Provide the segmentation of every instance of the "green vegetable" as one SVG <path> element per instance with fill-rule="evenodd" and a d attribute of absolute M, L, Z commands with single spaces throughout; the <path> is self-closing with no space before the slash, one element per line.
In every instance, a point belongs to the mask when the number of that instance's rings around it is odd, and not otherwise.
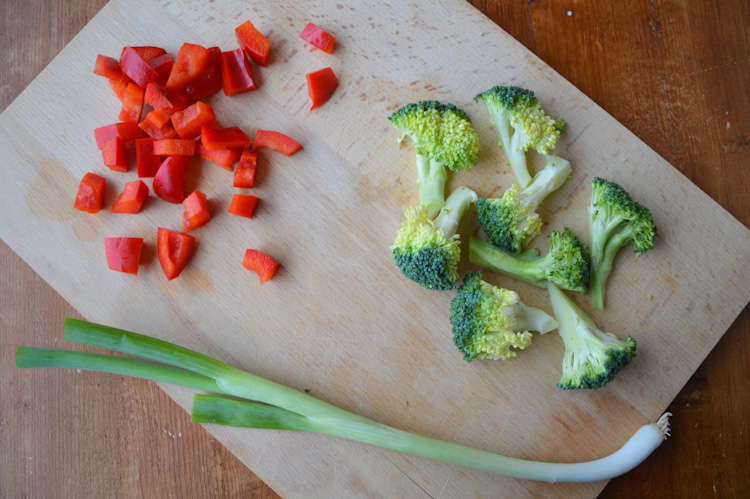
<path fill-rule="evenodd" d="M 427 208 L 429 218 L 434 218 L 445 203 L 445 184 L 447 177 L 446 168 L 455 171 L 465 170 L 477 164 L 477 157 L 480 145 L 478 136 L 465 112 L 452 104 L 445 104 L 435 101 L 423 101 L 403 106 L 388 118 L 394 128 L 403 133 L 402 138 L 407 135 L 411 138 L 416 153 L 420 204 Z"/>
<path fill-rule="evenodd" d="M 405 221 L 397 233 L 394 245 L 390 248 L 397 265 L 404 275 L 428 289 L 445 290 L 453 289 L 458 279 L 457 267 L 460 257 L 460 243 L 457 231 L 460 220 L 477 197 L 473 191 L 465 187 L 458 187 L 449 197 L 437 217 L 433 221 L 429 216 L 427 208 L 422 205 L 410 208 L 405 213 Z"/>
<path fill-rule="evenodd" d="M 524 305 L 515 291 L 498 288 L 482 280 L 481 272 L 473 272 L 466 275 L 456 297 L 452 300 L 450 320 L 453 328 L 454 342 L 468 363 L 475 359 L 500 359 L 505 360 L 516 356 L 516 352 L 510 348 L 524 349 L 530 344 L 532 335 L 530 331 L 538 331 L 543 334 L 557 328 L 557 322 L 542 310 Z"/>
<path fill-rule="evenodd" d="M 540 257 L 534 249 L 518 255 L 512 255 L 474 236 L 470 237 L 470 262 L 480 266 L 539 287 L 546 287 L 548 282 L 552 282 L 562 288 L 587 293 L 590 280 L 590 264 L 584 248 L 577 236 L 567 227 L 562 233 L 553 231 L 550 236 L 550 247 L 548 253 Z"/>
<path fill-rule="evenodd" d="M 562 367 L 562 374 L 558 386 L 565 389 L 584 388 L 592 389 L 601 387 L 613 379 L 620 370 L 630 363 L 636 352 L 636 341 L 629 335 L 626 341 L 619 340 L 614 334 L 601 331 L 590 317 L 585 314 L 566 294 L 550 282 L 548 288 L 555 317 L 559 323 L 558 331 L 565 344 L 565 351 Z"/>
<path fill-rule="evenodd" d="M 480 99 L 484 101 L 489 112 L 492 124 L 498 134 L 500 141 L 512 170 L 521 188 L 526 187 L 532 180 L 526 162 L 525 152 L 532 148 L 542 155 L 548 155 L 555 147 L 560 134 L 564 131 L 566 124 L 562 119 L 555 120 L 545 114 L 532 91 L 514 86 L 496 86 L 475 96 L 474 101 Z"/>
<path fill-rule="evenodd" d="M 570 175 L 571 169 L 569 161 L 550 154 L 547 158 L 547 165 L 537 174 L 526 188 L 522 189 L 517 185 L 513 184 L 504 194 L 502 198 L 480 198 L 476 204 L 479 223 L 493 244 L 512 253 L 517 254 L 525 250 L 533 238 L 540 234 L 543 223 L 536 211 L 538 207 L 546 197 L 560 187 Z"/>
<path fill-rule="evenodd" d="M 309 431 L 341 437 L 411 454 L 518 478 L 554 482 L 558 481 L 585 482 L 609 479 L 631 470 L 652 453 L 669 434 L 668 413 L 664 414 L 656 423 L 642 426 L 620 450 L 599 460 L 583 463 L 543 463 L 508 457 L 414 434 L 383 425 L 346 411 L 301 392 L 238 369 L 200 353 L 163 341 L 119 329 L 67 318 L 65 325 L 65 340 L 121 352 L 146 359 L 140 360 L 111 355 L 20 347 L 16 355 L 16 366 L 20 368 L 43 367 L 59 367 L 111 372 L 171 383 L 246 399 L 242 400 L 196 394 L 191 415 L 193 421 L 262 429 Z"/>
<path fill-rule="evenodd" d="M 633 243 L 636 257 L 652 248 L 657 234 L 657 230 L 650 212 L 647 208 L 632 200 L 629 194 L 619 184 L 597 177 L 592 181 L 592 192 L 589 210 L 589 227 L 591 251 L 591 303 L 598 308 L 604 309 L 606 282 L 610 273 L 615 256 L 622 247 Z"/>

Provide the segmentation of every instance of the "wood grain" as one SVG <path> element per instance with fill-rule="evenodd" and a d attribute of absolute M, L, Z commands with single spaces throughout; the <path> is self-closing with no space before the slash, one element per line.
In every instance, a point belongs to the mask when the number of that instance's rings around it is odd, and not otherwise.
<path fill-rule="evenodd" d="M 654 17 L 648 18 L 648 4 L 587 12 L 584 5 L 541 2 L 523 3 L 488 2 L 479 7 L 674 164 L 747 225 L 747 196 L 732 185 L 747 165 L 747 102 L 735 86 L 747 83 L 747 37 L 741 36 L 748 17 L 740 2 L 729 19 L 714 11 L 706 24 L 699 3 L 653 6 Z M 3 245 L 2 260 L 2 300 L 3 328 L 17 335 L 3 337 L 0 433 L 2 447 L 13 450 L 1 456 L 0 481 L 0 495 L 86 495 L 110 488 L 153 496 L 175 486 L 171 495 L 205 495 L 217 491 L 222 495 L 263 494 L 263 489 L 238 489 L 247 479 L 240 464 L 229 455 L 207 466 L 200 457 L 217 455 L 207 433 L 185 424 L 186 418 L 153 384 L 113 379 L 107 393 L 122 390 L 104 401 L 99 387 L 72 386 L 71 377 L 54 374 L 26 377 L 33 386 L 20 386 L 8 359 L 7 342 L 45 345 L 49 330 L 58 328 L 62 317 L 73 311 Z M 673 404 L 675 435 L 668 446 L 663 446 L 645 466 L 614 482 L 604 491 L 613 497 L 666 491 L 678 496 L 705 495 L 716 491 L 728 497 L 750 488 L 741 466 L 748 461 L 748 386 L 748 315 L 744 312 Z M 4 4 L 4 23 L 18 29 L 2 30 L 13 46 L 1 85 L 4 107 L 93 14 L 90 4 L 73 3 L 65 13 L 29 5 L 29 12 Z M 165 421 L 173 421 L 185 439 L 189 431 L 204 439 L 192 451 L 159 443 L 160 438 L 142 438 L 165 429 L 160 441 L 169 441 L 171 429 L 157 427 Z M 41 413 L 39 398 L 29 394 L 48 389 L 48 404 L 66 401 L 69 417 L 54 422 L 32 420 Z M 593 34 L 563 44 L 559 40 L 567 8 L 573 11 L 577 31 Z M 63 435 L 54 445 L 48 462 L 23 457 L 28 444 L 41 455 L 55 436 Z M 6 421 L 15 421 L 18 406 L 5 400 L 19 403 L 29 424 L 15 431 Z M 693 68 L 684 63 L 686 46 L 702 49 Z M 63 440 L 71 422 L 85 421 L 73 439 Z M 734 103 L 727 120 L 729 127 L 718 118 L 715 109 L 724 109 L 729 101 Z M 93 462 L 111 468 L 96 476 L 85 474 Z M 631 15 L 649 26 L 644 34 L 643 25 L 620 24 Z M 50 469 L 69 480 L 40 479 Z M 697 107 L 690 93 L 696 88 L 705 89 Z M 31 25 L 37 27 L 35 34 L 50 38 L 45 44 L 31 38 Z M 662 26 L 673 26 L 654 40 L 648 36 Z M 127 485 L 134 474 L 142 479 L 136 491 Z M 192 490 L 180 489 L 179 478 L 187 476 Z M 143 399 L 147 408 L 122 401 Z M 193 484 L 196 476 L 209 477 L 204 484 Z M 82 462 L 70 458 L 70 448 L 75 449 Z M 655 81 L 663 81 L 661 90 L 654 92 Z M 143 463 L 142 469 L 129 467 L 131 462 Z M 161 413 L 170 406 L 177 416 Z M 85 12 L 71 20 L 68 12 Z M 35 428 L 50 428 L 42 434 L 35 434 Z M 17 67 L 32 66 L 22 75 Z M 117 445 L 119 453 L 103 451 Z M 723 36 L 713 41 L 717 28 Z M 111 428 L 121 429 L 114 437 Z M 705 121 L 704 113 L 714 117 Z"/>

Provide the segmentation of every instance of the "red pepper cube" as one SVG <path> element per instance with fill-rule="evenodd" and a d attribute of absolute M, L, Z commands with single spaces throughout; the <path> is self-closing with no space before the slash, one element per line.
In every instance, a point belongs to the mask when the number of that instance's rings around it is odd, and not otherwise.
<path fill-rule="evenodd" d="M 186 232 L 205 224 L 210 220 L 210 216 L 208 202 L 205 194 L 199 191 L 194 191 L 183 200 L 183 204 L 184 208 L 182 230 Z"/>
<path fill-rule="evenodd" d="M 125 47 L 122 53 L 120 61 L 120 65 L 122 72 L 135 82 L 139 87 L 144 88 L 150 82 L 156 79 L 158 75 L 157 71 L 149 65 L 133 47 Z"/>
<path fill-rule="evenodd" d="M 207 48 L 209 55 L 209 66 L 214 66 L 219 67 L 221 63 L 221 56 L 222 50 L 217 46 Z"/>
<path fill-rule="evenodd" d="M 239 45 L 253 61 L 262 66 L 266 66 L 268 56 L 270 49 L 270 41 L 259 31 L 258 31 L 250 21 L 247 21 L 235 29 L 236 37 Z"/>
<path fill-rule="evenodd" d="M 174 93 L 159 85 L 155 82 L 151 82 L 146 86 L 144 96 L 145 102 L 151 106 L 156 110 L 165 110 L 171 113 L 185 108 L 185 103 Z"/>
<path fill-rule="evenodd" d="M 247 218 L 254 219 L 254 212 L 258 203 L 258 198 L 255 196 L 239 194 L 234 194 L 228 210 L 229 213 Z"/>
<path fill-rule="evenodd" d="M 111 213 L 135 214 L 139 213 L 145 200 L 147 199 L 149 192 L 148 186 L 141 180 L 125 183 L 123 192 L 118 195 L 110 208 Z"/>
<path fill-rule="evenodd" d="M 145 120 L 149 122 L 152 126 L 159 130 L 161 130 L 166 124 L 170 122 L 171 118 L 171 113 L 164 110 L 154 110 L 147 113 Z"/>
<path fill-rule="evenodd" d="M 328 53 L 332 53 L 335 45 L 335 37 L 334 37 L 313 23 L 309 23 L 303 30 L 299 36 L 314 46 Z"/>
<path fill-rule="evenodd" d="M 172 204 L 177 204 L 182 203 L 187 196 L 186 191 L 186 176 L 189 163 L 189 158 L 185 156 L 170 156 L 161 164 L 154 178 L 152 186 L 156 196 L 163 200 Z"/>
<path fill-rule="evenodd" d="M 136 160 L 138 176 L 142 178 L 150 177 L 154 177 L 158 171 L 162 163 L 162 158 L 153 152 L 153 145 L 156 139 L 152 138 L 143 138 L 141 139 L 136 139 L 135 144 Z"/>
<path fill-rule="evenodd" d="M 124 141 L 119 137 L 114 137 L 107 142 L 102 149 L 103 163 L 109 168 L 114 171 L 123 172 L 127 172 L 128 170 L 127 158 Z"/>
<path fill-rule="evenodd" d="M 199 101 L 181 111 L 175 112 L 172 116 L 172 123 L 180 138 L 185 139 L 193 139 L 197 137 L 201 134 L 201 128 L 204 126 L 211 126 L 217 121 L 213 110 L 211 106 Z"/>
<path fill-rule="evenodd" d="M 105 240 L 105 251 L 109 269 L 130 274 L 137 275 L 143 243 L 143 238 L 121 237 L 107 237 Z"/>
<path fill-rule="evenodd" d="M 222 89 L 222 77 L 218 66 L 210 66 L 209 68 L 194 78 L 185 88 L 185 92 L 192 100 L 201 100 L 217 93 Z"/>
<path fill-rule="evenodd" d="M 101 150 L 108 141 L 115 137 L 119 137 L 127 144 L 132 142 L 137 138 L 143 137 L 143 133 L 136 123 L 132 122 L 123 122 L 97 128 L 94 133 L 98 149 Z"/>
<path fill-rule="evenodd" d="M 256 89 L 257 88 L 247 56 L 242 49 L 238 49 L 228 52 L 221 52 L 221 61 L 222 87 L 225 95 L 229 96 Z"/>
<path fill-rule="evenodd" d="M 129 84 L 129 79 L 110 79 L 109 81 L 112 89 L 115 94 L 121 102 L 124 101 L 125 96 L 128 84 Z"/>
<path fill-rule="evenodd" d="M 140 122 L 143 109 L 144 97 L 144 89 L 134 83 L 128 84 L 122 103 L 123 105 L 119 117 L 120 121 L 127 122 Z"/>
<path fill-rule="evenodd" d="M 159 227 L 158 229 L 157 242 L 157 252 L 159 261 L 164 273 L 169 281 L 179 276 L 186 267 L 192 258 L 195 250 L 196 240 L 193 236 Z"/>
<path fill-rule="evenodd" d="M 158 140 L 171 139 L 177 139 L 178 137 L 177 133 L 171 126 L 164 124 L 161 129 L 156 128 L 150 121 L 145 119 L 137 125 L 141 129 L 151 138 Z"/>
<path fill-rule="evenodd" d="M 234 176 L 233 187 L 244 188 L 250 188 L 254 187 L 255 175 L 256 173 L 258 152 L 246 149 L 242 151 L 239 165 Z"/>
<path fill-rule="evenodd" d="M 173 156 L 177 155 L 182 156 L 192 156 L 195 152 L 195 140 L 169 139 L 163 139 L 154 142 L 153 149 L 153 153 L 159 156 Z"/>
<path fill-rule="evenodd" d="M 200 142 L 196 142 L 196 153 L 200 155 L 202 159 L 214 162 L 223 168 L 232 171 L 232 166 L 239 161 L 242 153 L 242 149 L 227 149 L 209 150 Z"/>
<path fill-rule="evenodd" d="M 200 45 L 185 43 L 180 49 L 176 60 L 173 65 L 168 79 L 166 84 L 166 88 L 171 90 L 178 89 L 183 89 L 196 77 L 206 70 L 210 64 L 210 55 L 208 50 Z"/>
<path fill-rule="evenodd" d="M 247 148 L 251 146 L 251 141 L 247 136 L 239 127 L 219 128 L 213 128 L 209 126 L 203 126 L 201 130 L 201 143 L 209 150 L 213 150 L 235 148 Z"/>
<path fill-rule="evenodd" d="M 161 56 L 166 54 L 166 50 L 162 48 L 153 46 L 133 46 L 129 48 L 136 52 L 145 62 L 149 63 L 157 57 Z M 128 47 L 124 47 L 121 56 L 121 60 L 125 52 Z"/>
<path fill-rule="evenodd" d="M 260 283 L 261 285 L 273 278 L 280 265 L 281 264 L 265 253 L 252 249 L 247 249 L 243 262 L 244 267 L 249 270 L 257 273 L 260 279 Z"/>
<path fill-rule="evenodd" d="M 158 75 L 154 82 L 162 86 L 166 84 L 174 62 L 172 54 L 166 53 L 158 56 L 149 61 L 149 65 L 156 71 Z"/>
<path fill-rule="evenodd" d="M 302 145 L 290 137 L 279 132 L 266 130 L 258 130 L 254 139 L 252 147 L 253 150 L 257 150 L 263 148 L 269 148 L 288 156 L 293 154 L 302 149 Z"/>
<path fill-rule="evenodd" d="M 105 77 L 109 79 L 122 80 L 127 78 L 122 72 L 118 60 L 104 55 L 98 55 L 95 63 L 94 74 Z"/>
<path fill-rule="evenodd" d="M 330 99 L 338 85 L 338 81 L 332 69 L 329 67 L 306 75 L 309 96 L 312 102 L 311 111 L 319 107 Z"/>
<path fill-rule="evenodd" d="M 74 205 L 76 209 L 90 213 L 96 213 L 100 211 L 103 206 L 105 183 L 105 178 L 90 172 L 85 174 L 79 185 L 79 187 Z"/>

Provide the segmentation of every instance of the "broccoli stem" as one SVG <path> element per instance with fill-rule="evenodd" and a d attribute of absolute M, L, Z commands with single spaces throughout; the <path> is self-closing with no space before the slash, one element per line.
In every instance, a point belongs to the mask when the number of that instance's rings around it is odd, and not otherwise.
<path fill-rule="evenodd" d="M 603 248 L 598 251 L 596 256 L 592 255 L 592 265 L 591 280 L 589 292 L 592 305 L 600 309 L 604 309 L 606 287 L 606 283 L 611 272 L 615 256 L 622 247 L 632 242 L 631 234 L 629 230 L 621 230 L 610 237 L 607 241 Z"/>
<path fill-rule="evenodd" d="M 445 204 L 445 185 L 447 178 L 447 173 L 443 164 L 422 155 L 417 155 L 418 182 L 420 199 L 420 204 L 428 209 L 429 217 L 434 218 Z"/>
<path fill-rule="evenodd" d="M 469 249 L 470 247 L 470 254 L 469 258 L 471 263 L 475 264 L 502 274 L 545 289 L 547 285 L 547 280 L 539 277 L 539 273 L 538 269 L 547 263 L 545 259 L 549 257 L 549 252 L 547 255 L 535 258 L 525 258 L 521 259 L 509 254 L 485 241 L 474 236 L 470 236 Z"/>
<path fill-rule="evenodd" d="M 547 162 L 546 166 L 534 176 L 531 182 L 521 193 L 533 207 L 534 212 L 547 196 L 559 188 L 567 179 L 570 176 L 572 169 L 569 161 L 554 155 L 546 156 Z"/>
<path fill-rule="evenodd" d="M 497 105 L 488 105 L 487 107 L 491 117 L 492 124 L 500 138 L 500 144 L 503 148 L 512 171 L 521 187 L 526 187 L 530 183 L 532 179 L 528 170 L 525 152 L 519 146 L 521 135 L 519 132 L 515 131 L 511 138 L 511 133 L 510 118 L 508 112 L 499 104 Z"/>
<path fill-rule="evenodd" d="M 446 201 L 445 205 L 440 211 L 434 221 L 434 225 L 443 231 L 446 239 L 449 239 L 456 234 L 460 221 L 468 210 L 472 203 L 475 203 L 478 198 L 474 191 L 466 187 L 461 186 L 452 192 Z"/>
<path fill-rule="evenodd" d="M 514 306 L 515 309 L 514 314 L 516 318 L 515 332 L 526 331 L 537 331 L 544 334 L 557 328 L 559 322 L 540 309 L 520 303 Z"/>

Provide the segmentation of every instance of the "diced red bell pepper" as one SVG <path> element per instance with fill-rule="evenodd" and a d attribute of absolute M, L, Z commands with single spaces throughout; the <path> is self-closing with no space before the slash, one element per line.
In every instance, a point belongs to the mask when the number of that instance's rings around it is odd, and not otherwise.
<path fill-rule="evenodd" d="M 273 278 L 280 265 L 281 264 L 265 253 L 252 249 L 247 249 L 243 262 L 244 267 L 249 270 L 257 273 L 260 279 L 260 283 L 261 285 Z"/>
<path fill-rule="evenodd" d="M 235 29 L 236 37 L 239 45 L 248 55 L 253 61 L 262 66 L 266 66 L 268 55 L 270 51 L 270 41 L 259 31 L 258 31 L 250 21 L 247 21 Z"/>
<path fill-rule="evenodd" d="M 166 88 L 171 90 L 176 89 L 183 89 L 196 77 L 206 70 L 210 66 L 208 50 L 200 45 L 185 43 L 180 49 L 176 60 L 171 70 L 170 75 L 166 84 Z"/>
<path fill-rule="evenodd" d="M 217 128 L 213 128 L 209 126 L 203 126 L 201 129 L 201 143 L 209 150 L 213 150 L 235 148 L 247 148 L 251 146 L 251 141 L 247 136 L 239 127 Z"/>
<path fill-rule="evenodd" d="M 221 56 L 222 50 L 217 46 L 207 48 L 209 55 L 209 66 L 214 66 L 219 67 L 221 63 Z"/>
<path fill-rule="evenodd" d="M 107 237 L 105 240 L 105 253 L 109 268 L 112 270 L 130 274 L 137 275 L 143 243 L 143 238 L 123 237 Z"/>
<path fill-rule="evenodd" d="M 139 213 L 142 207 L 149 194 L 149 188 L 143 181 L 137 180 L 125 184 L 123 192 L 118 195 L 110 208 L 110 213 L 116 213 L 135 214 Z"/>
<path fill-rule="evenodd" d="M 217 66 L 210 66 L 207 70 L 202 73 L 192 80 L 185 88 L 185 92 L 192 100 L 201 100 L 211 95 L 218 93 L 222 88 L 222 78 L 221 73 Z"/>
<path fill-rule="evenodd" d="M 196 153 L 200 155 L 205 160 L 214 162 L 228 171 L 232 171 L 232 166 L 240 160 L 242 149 L 229 149 L 209 150 L 200 142 L 196 142 Z"/>
<path fill-rule="evenodd" d="M 149 61 L 149 65 L 158 73 L 158 77 L 153 81 L 162 86 L 166 84 L 174 62 L 172 54 L 166 53 L 158 56 Z"/>
<path fill-rule="evenodd" d="M 162 158 L 154 154 L 153 149 L 153 145 L 156 139 L 152 138 L 135 139 L 136 160 L 138 176 L 142 178 L 150 177 L 154 177 L 158 171 L 162 163 Z"/>
<path fill-rule="evenodd" d="M 221 52 L 221 61 L 222 87 L 225 95 L 230 96 L 257 88 L 247 56 L 242 49 L 238 49 L 228 52 Z"/>
<path fill-rule="evenodd" d="M 250 188 L 254 187 L 255 176 L 256 172 L 258 153 L 249 149 L 243 149 L 239 165 L 234 176 L 233 187 L 244 188 Z"/>
<path fill-rule="evenodd" d="M 212 106 L 199 101 L 181 111 L 175 112 L 172 116 L 172 123 L 180 138 L 185 139 L 194 139 L 200 135 L 202 126 L 210 126 L 216 122 L 216 118 Z"/>
<path fill-rule="evenodd" d="M 257 150 L 261 148 L 269 148 L 288 156 L 293 154 L 302 149 L 302 145 L 290 137 L 279 132 L 266 130 L 258 130 L 252 145 L 252 150 Z"/>
<path fill-rule="evenodd" d="M 109 81 L 112 89 L 120 101 L 124 101 L 125 96 L 128 84 L 129 84 L 129 78 L 125 77 L 127 79 L 110 79 Z"/>
<path fill-rule="evenodd" d="M 179 204 L 187 197 L 186 192 L 186 175 L 189 163 L 189 158 L 184 156 L 169 156 L 161 165 L 154 178 L 152 186 L 155 194 L 161 199 L 173 204 Z"/>
<path fill-rule="evenodd" d="M 196 240 L 193 236 L 159 227 L 157 238 L 157 252 L 159 261 L 164 273 L 168 280 L 172 280 L 180 275 L 194 255 Z"/>
<path fill-rule="evenodd" d="M 313 23 L 309 23 L 303 30 L 299 36 L 306 41 L 310 43 L 314 46 L 330 54 L 333 50 L 335 45 L 335 37 L 334 37 Z"/>
<path fill-rule="evenodd" d="M 130 48 L 136 52 L 145 62 L 150 63 L 154 59 L 159 56 L 166 54 L 166 50 L 162 48 L 153 46 L 134 46 Z M 126 46 L 121 53 L 121 59 L 124 54 Z"/>
<path fill-rule="evenodd" d="M 171 114 L 164 110 L 154 110 L 147 113 L 145 120 L 147 121 L 156 128 L 160 130 L 171 120 Z"/>
<path fill-rule="evenodd" d="M 177 95 L 154 82 L 152 82 L 146 86 L 144 98 L 146 103 L 153 107 L 156 110 L 165 110 L 171 113 L 185 108 L 185 104 Z"/>
<path fill-rule="evenodd" d="M 127 158 L 124 141 L 119 137 L 114 137 L 107 142 L 102 149 L 103 163 L 109 168 L 114 171 L 123 172 L 127 172 L 128 170 Z"/>
<path fill-rule="evenodd" d="M 210 220 L 210 216 L 208 202 L 205 194 L 199 191 L 194 191 L 183 200 L 184 209 L 182 230 L 186 232 L 205 224 Z"/>
<path fill-rule="evenodd" d="M 172 139 L 177 139 L 178 136 L 175 130 L 170 126 L 165 124 L 161 129 L 156 128 L 150 121 L 144 119 L 141 123 L 138 124 L 138 127 L 144 131 L 148 136 L 157 140 Z"/>
<path fill-rule="evenodd" d="M 91 213 L 98 213 L 103 207 L 105 183 L 105 178 L 90 172 L 85 174 L 79 185 L 77 195 L 75 200 L 74 207 L 79 210 Z"/>
<path fill-rule="evenodd" d="M 144 92 L 143 88 L 133 83 L 127 85 L 125 96 L 124 94 L 123 105 L 119 117 L 120 120 L 126 122 L 140 122 L 143 109 L 144 97 Z"/>
<path fill-rule="evenodd" d="M 102 149 L 106 142 L 115 137 L 119 137 L 127 144 L 138 138 L 143 137 L 143 134 L 137 123 L 131 122 L 123 122 L 97 128 L 95 131 L 95 137 L 98 149 Z"/>
<path fill-rule="evenodd" d="M 169 139 L 163 139 L 155 141 L 153 146 L 154 154 L 161 156 L 173 156 L 177 155 L 182 156 L 191 156 L 195 154 L 195 140 Z"/>
<path fill-rule="evenodd" d="M 110 79 L 120 80 L 128 78 L 123 73 L 120 67 L 118 60 L 104 55 L 98 55 L 95 63 L 94 74 Z"/>
<path fill-rule="evenodd" d="M 319 107 L 329 100 L 338 85 L 338 81 L 332 69 L 328 67 L 306 75 L 309 96 L 312 102 L 311 111 Z"/>
<path fill-rule="evenodd" d="M 130 78 L 139 86 L 143 88 L 150 82 L 154 80 L 158 77 L 158 72 L 147 63 L 138 53 L 133 47 L 124 47 L 120 61 L 120 65 L 122 72 Z"/>
<path fill-rule="evenodd" d="M 229 213 L 247 218 L 253 219 L 255 210 L 259 199 L 256 196 L 240 194 L 234 194 L 228 210 Z"/>

